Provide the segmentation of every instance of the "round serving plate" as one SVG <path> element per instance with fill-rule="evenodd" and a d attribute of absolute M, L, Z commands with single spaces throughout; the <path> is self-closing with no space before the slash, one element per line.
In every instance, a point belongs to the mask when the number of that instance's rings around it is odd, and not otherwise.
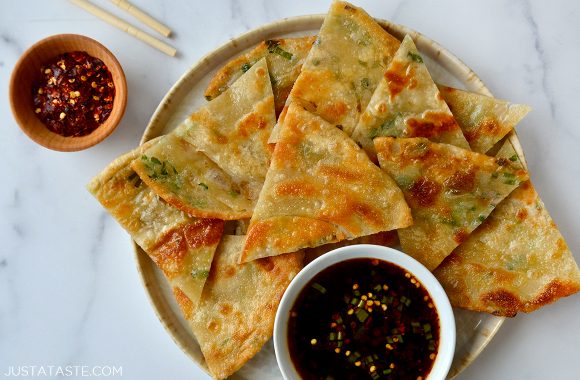
<path fill-rule="evenodd" d="M 207 55 L 185 73 L 168 92 L 154 113 L 144 133 L 141 143 L 166 133 L 174 129 L 191 113 L 205 103 L 204 91 L 215 72 L 231 59 L 251 49 L 261 41 L 274 38 L 314 35 L 318 33 L 325 15 L 309 15 L 283 19 L 263 26 L 248 32 L 230 41 Z M 174 300 L 171 290 L 162 274 L 144 252 L 134 243 L 137 264 L 142 280 L 158 318 L 180 348 L 203 369 L 207 372 L 207 367 L 199 346 Z M 434 80 L 440 83 L 490 96 L 491 93 L 473 71 L 460 60 L 440 45 L 421 34 L 406 27 L 379 20 L 378 21 L 389 32 L 401 40 L 407 33 L 412 36 L 425 61 Z M 503 323 L 504 318 L 454 308 L 457 330 L 456 351 L 448 379 L 454 378 L 474 360 L 491 340 Z M 277 366 L 273 347 L 271 340 L 257 355 L 232 377 L 232 379 L 283 379 Z M 525 165 L 523 152 L 516 135 L 513 131 L 509 138 Z"/>

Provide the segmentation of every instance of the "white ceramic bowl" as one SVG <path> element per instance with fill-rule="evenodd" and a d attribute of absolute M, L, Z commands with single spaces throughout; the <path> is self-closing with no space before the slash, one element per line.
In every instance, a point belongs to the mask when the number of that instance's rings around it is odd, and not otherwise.
<path fill-rule="evenodd" d="M 287 332 L 289 316 L 296 299 L 305 285 L 317 274 L 332 265 L 349 259 L 366 258 L 377 259 L 393 263 L 413 274 L 421 283 L 431 296 L 438 312 L 440 325 L 440 341 L 437 355 L 431 371 L 425 380 L 444 380 L 449 370 L 454 355 L 456 334 L 454 315 L 449 300 L 441 285 L 428 269 L 411 257 L 397 250 L 381 246 L 362 244 L 339 248 L 325 254 L 308 264 L 292 281 L 283 296 L 276 315 L 274 330 L 274 344 L 277 361 L 285 380 L 297 380 L 301 379 L 292 363 L 288 347 Z"/>

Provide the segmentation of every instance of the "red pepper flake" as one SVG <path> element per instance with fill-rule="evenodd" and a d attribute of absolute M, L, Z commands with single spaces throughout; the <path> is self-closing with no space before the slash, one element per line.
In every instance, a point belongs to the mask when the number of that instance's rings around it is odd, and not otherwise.
<path fill-rule="evenodd" d="M 41 68 L 41 78 L 33 88 L 33 103 L 36 115 L 46 126 L 50 130 L 63 136 L 84 136 L 89 134 L 106 121 L 112 111 L 115 94 L 115 86 L 110 72 L 106 66 L 101 60 L 81 51 L 75 51 L 60 55 Z"/>

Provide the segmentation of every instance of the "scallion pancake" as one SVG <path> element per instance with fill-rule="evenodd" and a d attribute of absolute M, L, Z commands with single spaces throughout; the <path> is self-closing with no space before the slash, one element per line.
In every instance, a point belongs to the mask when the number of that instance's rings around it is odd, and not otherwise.
<path fill-rule="evenodd" d="M 406 35 L 384 75 L 360 119 L 352 136 L 367 152 L 372 159 L 376 155 L 372 139 L 382 136 L 405 137 L 425 137 L 433 141 L 451 144 L 469 150 L 469 146 L 460 128 L 440 94 L 410 36 Z"/>
<path fill-rule="evenodd" d="M 262 58 L 266 58 L 269 70 L 277 115 L 282 111 L 293 85 L 301 71 L 302 65 L 317 36 L 307 36 L 305 37 L 275 39 L 264 41 L 247 53 L 235 58 L 224 65 L 212 78 L 205 91 L 206 100 L 212 100 L 229 88 L 241 75 Z"/>
<path fill-rule="evenodd" d="M 257 260 L 243 264 L 237 263 L 246 236 L 231 236 L 225 235 L 216 252 L 213 264 L 199 303 L 195 305 L 178 290 L 173 289 L 176 298 L 199 344 L 212 376 L 216 379 L 225 379 L 236 371 L 261 350 L 262 346 L 272 337 L 275 316 L 281 297 L 292 279 L 302 267 L 303 253 L 298 252 Z"/>
<path fill-rule="evenodd" d="M 302 249 L 404 227 L 411 224 L 410 211 L 400 190 L 390 177 L 370 161 L 362 149 L 344 132 L 295 103 L 291 103 L 280 132 L 280 138 L 276 146 L 266 180 L 250 223 L 241 262 L 246 262 L 262 257 L 277 255 Z"/>
<path fill-rule="evenodd" d="M 510 317 L 521 311 L 530 312 L 580 290 L 580 271 L 565 241 L 530 181 L 526 181 L 503 200 L 481 226 L 477 229 L 433 272 L 444 287 L 453 306 Z M 517 165 L 519 158 L 508 140 L 496 156 Z"/>
<path fill-rule="evenodd" d="M 297 102 L 314 114 L 343 130 L 350 136 L 355 128 L 361 113 L 366 107 L 374 90 L 395 53 L 400 43 L 397 39 L 384 30 L 379 24 L 362 9 L 342 1 L 334 1 L 325 18 L 319 34 L 307 57 L 289 96 L 289 102 Z M 275 130 L 274 137 L 279 132 Z"/>
<path fill-rule="evenodd" d="M 199 219 L 193 218 L 167 204 L 140 180 L 129 164 L 145 150 L 156 144 L 157 140 L 146 144 L 119 158 L 112 163 L 87 186 L 89 190 L 105 208 L 131 236 L 135 241 L 151 258 L 163 272 L 171 286 L 179 289 L 190 298 L 192 302 L 197 303 L 208 275 L 214 254 L 223 230 L 224 221 L 213 219 Z"/>
<path fill-rule="evenodd" d="M 478 94 L 460 90 L 442 85 L 438 85 L 439 91 L 453 114 L 472 150 L 481 153 L 486 153 L 499 141 L 518 124 L 531 109 L 528 105 L 516 104 L 486 96 Z"/>
<path fill-rule="evenodd" d="M 246 218 L 251 215 L 270 163 L 271 149 L 267 141 L 275 122 L 274 102 L 266 60 L 262 59 L 255 64 L 228 89 L 217 98 L 195 112 L 175 130 L 161 139 L 158 144 L 144 151 L 142 155 L 133 162 L 132 167 L 155 192 L 169 203 L 193 216 L 231 220 Z"/>
<path fill-rule="evenodd" d="M 425 138 L 403 138 L 381 137 L 374 140 L 380 166 L 392 177 L 401 188 L 412 211 L 414 225 L 398 230 L 402 250 L 415 258 L 431 270 L 435 269 L 457 246 L 465 241 L 471 232 L 485 220 L 495 206 L 520 184 L 528 179 L 527 171 L 510 165 L 508 160 L 498 159 L 446 144 L 434 143 Z"/>

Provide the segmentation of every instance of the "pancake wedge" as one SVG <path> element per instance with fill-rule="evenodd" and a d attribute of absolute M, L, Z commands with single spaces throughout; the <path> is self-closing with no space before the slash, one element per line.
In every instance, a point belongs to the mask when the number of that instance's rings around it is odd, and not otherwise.
<path fill-rule="evenodd" d="M 199 344 L 212 376 L 216 379 L 225 379 L 236 371 L 261 350 L 262 346 L 272 337 L 275 316 L 281 297 L 292 279 L 302 267 L 303 256 L 301 252 L 292 253 L 270 258 L 266 258 L 243 264 L 236 264 L 245 240 L 245 236 L 230 236 L 226 235 L 218 247 L 213 264 L 199 303 L 195 305 L 178 289 L 174 289 L 175 296 Z"/>
<path fill-rule="evenodd" d="M 528 179 L 527 172 L 523 169 L 511 166 L 508 160 L 491 157 L 446 144 L 435 143 L 423 138 L 402 138 L 382 137 L 374 140 L 380 166 L 394 179 L 401 188 L 412 211 L 414 224 L 398 231 L 402 249 L 431 270 L 435 269 L 458 245 L 464 242 L 472 231 L 483 222 L 492 211 L 494 207 L 520 184 Z"/>
<path fill-rule="evenodd" d="M 196 304 L 198 301 L 208 275 L 216 248 L 220 240 L 223 229 L 223 221 L 214 219 L 199 219 L 193 218 L 167 204 L 142 182 L 131 168 L 130 163 L 157 140 L 146 144 L 112 162 L 104 171 L 93 179 L 88 186 L 89 190 L 105 208 L 131 236 L 135 241 L 151 258 L 163 272 L 172 287 L 177 288 Z"/>
<path fill-rule="evenodd" d="M 324 21 L 317 39 L 307 57 L 291 92 L 289 102 L 298 102 L 305 108 L 351 135 L 362 111 L 366 108 L 373 92 L 400 44 L 398 40 L 385 31 L 379 24 L 362 9 L 341 1 L 334 1 Z"/>
<path fill-rule="evenodd" d="M 513 317 L 519 312 L 530 312 L 564 297 L 580 291 L 580 271 L 565 241 L 530 181 L 526 181 L 502 201 L 481 226 L 477 229 L 433 272 L 444 287 L 453 306 L 471 310 L 491 313 L 500 316 Z M 518 164 L 518 156 L 508 140 L 498 153 L 498 157 Z"/>
<path fill-rule="evenodd" d="M 472 150 L 481 153 L 486 153 L 521 121 L 531 109 L 529 106 L 521 104 L 514 104 L 509 102 L 478 94 L 464 91 L 441 85 L 438 85 L 439 91 L 453 114 Z"/>
<path fill-rule="evenodd" d="M 212 100 L 222 93 L 244 73 L 252 66 L 262 58 L 266 58 L 271 79 L 276 111 L 277 116 L 282 110 L 293 85 L 301 71 L 302 65 L 317 36 L 308 36 L 304 37 L 287 38 L 263 41 L 250 51 L 228 62 L 214 75 L 205 91 L 206 100 Z"/>
<path fill-rule="evenodd" d="M 275 122 L 274 103 L 266 61 L 262 58 L 220 96 L 195 112 L 174 131 L 162 138 L 160 142 L 146 151 L 132 163 L 132 167 L 147 184 L 161 197 L 169 203 L 193 216 L 234 220 L 250 217 L 267 172 L 272 150 L 267 141 Z"/>
<path fill-rule="evenodd" d="M 433 141 L 445 143 L 468 149 L 469 145 L 449 108 L 442 98 L 410 36 L 407 35 L 385 73 L 360 119 L 352 137 L 366 150 L 370 157 L 376 157 L 373 139 L 380 136 L 407 137 L 425 137 Z"/>
<path fill-rule="evenodd" d="M 264 185 L 250 223 L 241 262 L 247 262 L 261 257 L 277 255 L 307 247 L 312 247 L 407 226 L 412 222 L 409 209 L 400 190 L 391 178 L 370 161 L 362 149 L 342 131 L 319 117 L 292 103 L 289 107 Z"/>

